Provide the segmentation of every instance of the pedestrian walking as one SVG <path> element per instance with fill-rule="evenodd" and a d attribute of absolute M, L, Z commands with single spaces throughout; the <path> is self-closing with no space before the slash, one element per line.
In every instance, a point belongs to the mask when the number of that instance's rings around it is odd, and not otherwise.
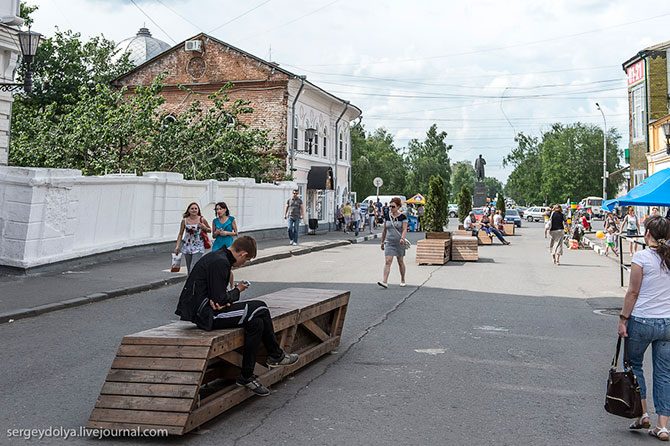
<path fill-rule="evenodd" d="M 224 247 L 229 248 L 233 242 L 233 237 L 238 235 L 237 224 L 234 217 L 230 215 L 230 212 L 225 202 L 218 202 L 215 206 L 216 217 L 212 222 L 213 235 L 214 241 L 212 245 L 212 251 L 216 251 Z"/>
<path fill-rule="evenodd" d="M 385 261 L 383 272 L 383 280 L 376 283 L 384 289 L 388 288 L 388 279 L 394 256 L 397 260 L 398 266 L 401 278 L 400 284 L 401 288 L 405 286 L 405 279 L 406 267 L 404 262 L 406 237 L 408 226 L 407 216 L 401 212 L 401 201 L 399 197 L 394 197 L 388 206 L 389 210 L 389 218 L 384 223 L 381 238 L 381 249 L 384 251 Z"/>
<path fill-rule="evenodd" d="M 627 338 L 627 350 L 631 366 L 639 385 L 642 401 L 643 415 L 628 427 L 632 429 L 651 428 L 651 422 L 647 409 L 647 389 L 643 368 L 644 355 L 650 343 L 652 347 L 653 384 L 653 402 L 658 419 L 655 428 L 649 430 L 649 434 L 663 441 L 669 441 L 668 421 L 670 417 L 670 247 L 667 242 L 670 238 L 670 222 L 660 216 L 648 218 L 645 227 L 644 239 L 648 248 L 635 253 L 632 258 L 629 284 L 619 318 L 618 335 Z"/>
<path fill-rule="evenodd" d="M 299 228 L 300 222 L 304 219 L 305 211 L 304 205 L 302 199 L 298 196 L 299 192 L 296 188 L 292 193 L 292 198 L 286 201 L 285 212 L 285 218 L 287 221 L 289 245 L 297 246 L 298 242 Z"/>
<path fill-rule="evenodd" d="M 550 238 L 550 242 L 549 249 L 552 255 L 553 263 L 560 266 L 560 257 L 563 253 L 563 239 L 565 235 L 565 231 L 566 227 L 565 218 L 562 212 L 562 209 L 560 205 L 555 205 L 547 221 Z"/>
<path fill-rule="evenodd" d="M 389 206 L 387 202 L 385 202 L 382 208 L 383 221 L 385 222 L 385 221 L 389 220 Z"/>
<path fill-rule="evenodd" d="M 352 211 L 352 223 L 355 236 L 358 236 L 359 232 L 359 228 L 361 224 L 362 220 L 362 215 L 360 207 L 360 203 L 356 203 L 354 208 Z"/>
<path fill-rule="evenodd" d="M 336 228 L 338 232 L 344 228 L 344 217 L 342 214 L 343 205 L 341 205 L 337 207 L 336 220 Z"/>
<path fill-rule="evenodd" d="M 344 233 L 348 233 L 349 230 L 351 230 L 352 218 L 352 208 L 350 202 L 346 202 L 342 210 L 342 212 L 344 219 Z"/>
<path fill-rule="evenodd" d="M 611 212 L 607 212 L 605 217 L 604 226 L 605 231 L 606 231 L 611 227 L 613 228 L 615 232 L 617 232 L 619 227 L 619 223 L 617 218 L 615 214 Z"/>
<path fill-rule="evenodd" d="M 199 206 L 196 202 L 192 202 L 188 206 L 183 214 L 181 223 L 174 252 L 177 254 L 181 252 L 186 261 L 187 271 L 189 275 L 192 268 L 205 253 L 205 243 L 204 239 L 211 230 L 211 229 L 205 218 L 202 217 L 201 211 Z"/>
<path fill-rule="evenodd" d="M 604 256 L 608 256 L 610 248 L 614 253 L 616 255 L 618 255 L 618 252 L 616 248 L 616 238 L 617 236 L 615 232 L 615 227 L 609 226 L 606 231 L 606 246 Z"/>
<path fill-rule="evenodd" d="M 367 212 L 367 216 L 369 227 L 368 227 L 370 235 L 374 229 L 376 228 L 376 206 L 374 205 L 372 200 L 370 200 L 368 206 Z"/>
<path fill-rule="evenodd" d="M 266 364 L 271 368 L 293 364 L 298 361 L 299 355 L 294 353 L 288 354 L 283 351 L 276 340 L 272 319 L 267 304 L 259 300 L 251 300 L 239 301 L 241 295 L 249 286 L 249 282 L 242 282 L 227 291 L 232 267 L 240 267 L 257 255 L 256 241 L 251 237 L 243 236 L 233 242 L 230 251 L 225 247 L 204 256 L 194 267 L 181 292 L 176 312 L 182 320 L 193 322 L 200 328 L 207 331 L 221 329 L 244 328 L 244 340 L 241 365 L 241 374 L 236 381 L 237 386 L 245 387 L 258 396 L 269 396 L 270 392 L 257 378 L 253 373 L 259 348 L 262 342 L 267 353 Z"/>
<path fill-rule="evenodd" d="M 631 257 L 637 250 L 637 245 L 634 241 L 634 237 L 638 236 L 639 228 L 639 220 L 632 206 L 629 206 L 627 215 L 624 218 L 621 224 L 620 231 L 622 233 L 625 231 L 629 239 L 629 250 Z"/>
<path fill-rule="evenodd" d="M 423 204 L 420 204 L 417 209 L 417 213 L 418 223 L 417 231 L 421 231 L 423 227 L 423 217 L 425 213 L 425 208 Z"/>

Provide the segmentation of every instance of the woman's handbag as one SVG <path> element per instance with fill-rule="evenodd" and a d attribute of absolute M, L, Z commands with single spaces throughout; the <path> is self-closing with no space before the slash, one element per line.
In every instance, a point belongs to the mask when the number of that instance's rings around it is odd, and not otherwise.
<path fill-rule="evenodd" d="M 627 340 L 624 340 L 623 371 L 617 371 L 617 367 L 622 338 L 618 337 L 616 352 L 612 362 L 607 383 L 607 387 L 606 398 L 604 407 L 606 411 L 614 415 L 629 418 L 638 418 L 643 414 L 640 391 L 636 378 L 630 366 L 627 351 Z"/>
<path fill-rule="evenodd" d="M 171 263 L 171 267 L 170 271 L 173 272 L 180 272 L 182 255 L 181 253 L 176 254 L 172 252 L 171 258 L 172 256 Z"/>
<path fill-rule="evenodd" d="M 208 235 L 206 231 L 203 229 L 201 232 L 201 237 L 203 241 L 203 245 L 205 249 L 211 249 L 212 245 Z"/>
<path fill-rule="evenodd" d="M 401 243 L 404 249 L 408 249 L 411 248 L 411 242 L 406 238 L 405 238 L 403 243 L 402 239 L 402 235 L 399 230 L 395 227 L 395 221 L 397 221 L 397 219 L 393 219 L 392 217 L 392 224 L 391 224 L 401 238 Z"/>

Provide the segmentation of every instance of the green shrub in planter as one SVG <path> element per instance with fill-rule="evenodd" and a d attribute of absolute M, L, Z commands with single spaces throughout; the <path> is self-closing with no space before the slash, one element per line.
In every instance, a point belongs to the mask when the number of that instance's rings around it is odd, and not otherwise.
<path fill-rule="evenodd" d="M 501 211 L 501 214 L 504 218 L 506 211 L 505 201 L 500 191 L 497 195 L 496 202 L 496 209 Z"/>
<path fill-rule="evenodd" d="M 444 225 L 447 223 L 448 215 L 448 199 L 446 194 L 444 181 L 442 177 L 437 175 L 432 175 L 429 180 L 429 189 L 426 201 L 425 211 L 423 219 L 424 222 L 423 227 L 426 232 L 443 232 Z"/>
<path fill-rule="evenodd" d="M 457 196 L 458 210 L 458 218 L 461 223 L 465 220 L 469 213 L 472 209 L 472 191 L 464 184 Z"/>

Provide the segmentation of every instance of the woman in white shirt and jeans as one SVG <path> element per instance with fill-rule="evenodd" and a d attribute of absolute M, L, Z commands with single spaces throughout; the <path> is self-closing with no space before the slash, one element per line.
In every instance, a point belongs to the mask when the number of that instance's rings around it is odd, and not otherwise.
<path fill-rule="evenodd" d="M 670 417 L 670 244 L 670 221 L 662 217 L 649 217 L 645 223 L 644 239 L 648 248 L 633 254 L 629 284 L 620 316 L 618 331 L 619 335 L 627 338 L 627 346 L 630 363 L 639 384 L 644 414 L 630 426 L 630 429 L 651 428 L 650 418 L 647 412 L 646 393 L 646 385 L 642 367 L 645 352 L 651 343 L 652 349 L 653 379 L 653 398 L 655 411 L 658 416 L 657 426 L 648 433 L 662 441 L 670 441 L 670 433 L 667 428 Z"/>

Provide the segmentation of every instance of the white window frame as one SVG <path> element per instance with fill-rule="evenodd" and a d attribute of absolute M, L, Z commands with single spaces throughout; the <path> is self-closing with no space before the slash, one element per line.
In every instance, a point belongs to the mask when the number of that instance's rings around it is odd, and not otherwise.
<path fill-rule="evenodd" d="M 293 125 L 293 130 L 292 128 L 293 133 L 292 150 L 298 151 L 299 146 L 298 145 L 299 142 L 298 137 L 299 133 L 298 124 L 298 118 L 294 116 Z"/>
<path fill-rule="evenodd" d="M 645 130 L 646 128 L 646 111 L 645 82 L 631 89 L 631 110 L 632 132 L 632 140 L 635 142 L 644 141 L 646 134 Z"/>
<path fill-rule="evenodd" d="M 327 146 L 327 127 L 324 126 L 323 135 L 323 157 L 327 158 L 328 157 Z"/>
<path fill-rule="evenodd" d="M 313 154 L 318 157 L 320 155 L 319 152 L 319 128 L 317 123 L 314 128 L 315 130 L 314 138 L 312 146 L 313 146 Z"/>

